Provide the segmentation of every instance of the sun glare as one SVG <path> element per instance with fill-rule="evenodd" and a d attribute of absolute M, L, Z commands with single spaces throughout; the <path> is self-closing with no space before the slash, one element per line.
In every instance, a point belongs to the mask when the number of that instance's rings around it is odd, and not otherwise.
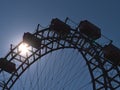
<path fill-rule="evenodd" d="M 28 52 L 28 45 L 26 43 L 22 43 L 19 47 L 19 50 L 22 55 L 26 55 Z"/>

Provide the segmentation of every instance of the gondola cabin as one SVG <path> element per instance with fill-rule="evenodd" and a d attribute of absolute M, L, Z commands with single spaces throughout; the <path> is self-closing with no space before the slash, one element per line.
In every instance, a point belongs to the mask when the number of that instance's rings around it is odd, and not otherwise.
<path fill-rule="evenodd" d="M 24 33 L 23 38 L 23 42 L 27 43 L 28 44 L 37 49 L 39 49 L 41 45 L 41 40 L 39 38 L 28 32 L 26 33 Z"/>
<path fill-rule="evenodd" d="M 90 22 L 86 20 L 82 21 L 81 21 L 78 27 L 81 33 L 88 37 L 89 38 L 91 38 L 93 40 L 99 39 L 101 36 L 101 32 L 100 28 L 99 28 Z"/>
<path fill-rule="evenodd" d="M 106 45 L 103 50 L 104 54 L 104 57 L 111 61 L 114 65 L 120 65 L 120 49 L 113 45 L 114 44 L 108 44 L 110 45 Z"/>
<path fill-rule="evenodd" d="M 64 36 L 68 35 L 70 33 L 70 29 L 71 29 L 69 25 L 68 25 L 62 21 L 56 18 L 54 19 L 52 19 L 50 27 L 51 31 L 52 30 L 58 34 Z"/>
<path fill-rule="evenodd" d="M 9 61 L 4 58 L 0 58 L 0 66 L 1 70 L 3 70 L 9 73 L 11 73 L 15 71 L 16 69 L 16 65 L 12 62 Z"/>

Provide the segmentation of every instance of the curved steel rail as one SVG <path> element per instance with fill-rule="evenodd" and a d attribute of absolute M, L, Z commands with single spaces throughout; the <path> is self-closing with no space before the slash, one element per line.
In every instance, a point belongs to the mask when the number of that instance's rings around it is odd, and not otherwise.
<path fill-rule="evenodd" d="M 45 55 L 56 50 L 67 48 L 71 48 L 76 49 L 80 52 L 85 60 L 88 67 L 93 85 L 93 90 L 113 90 L 120 89 L 120 67 L 118 66 L 114 66 L 107 60 L 103 57 L 103 50 L 102 46 L 90 40 L 83 35 L 77 30 L 71 30 L 69 35 L 65 37 L 61 37 L 61 36 L 55 33 L 48 28 L 38 31 L 38 29 L 33 35 L 37 36 L 41 41 L 41 45 L 39 49 L 33 48 L 35 47 L 30 46 L 29 51 L 29 53 L 28 53 L 24 56 L 20 54 L 19 47 L 20 46 L 22 42 L 20 42 L 17 46 L 13 47 L 11 47 L 10 52 L 4 57 L 11 62 L 17 63 L 16 70 L 14 73 L 10 74 L 8 79 L 4 81 L 0 81 L 0 88 L 1 86 L 3 90 L 10 90 L 15 83 L 18 79 L 25 71 L 28 67 L 29 67 L 40 58 Z M 1 70 L 0 73 L 5 72 Z M 111 73 L 115 72 L 114 73 L 114 74 Z"/>

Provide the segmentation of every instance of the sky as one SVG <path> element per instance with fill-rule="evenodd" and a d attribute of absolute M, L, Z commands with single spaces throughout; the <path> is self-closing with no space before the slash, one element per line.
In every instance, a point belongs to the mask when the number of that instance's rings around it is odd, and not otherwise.
<path fill-rule="evenodd" d="M 9 52 L 10 44 L 17 45 L 21 40 L 22 42 L 22 37 L 25 31 L 26 32 L 34 32 L 36 28 L 37 24 L 39 24 L 44 27 L 46 27 L 51 24 L 50 23 L 53 17 L 54 18 L 58 18 L 62 20 L 65 20 L 66 17 L 68 17 L 75 22 L 79 24 L 80 21 L 83 20 L 88 20 L 92 22 L 101 29 L 101 33 L 110 39 L 113 40 L 113 44 L 120 48 L 120 9 L 120 1 L 118 0 L 0 0 L 0 57 L 3 57 Z"/>
<path fill-rule="evenodd" d="M 120 35 L 119 37 L 120 31 L 120 16 L 120 10 L 119 12 L 120 4 L 119 6 L 120 2 L 119 0 L 108 0 L 110 1 L 104 0 L 73 0 L 54 0 L 50 1 L 46 0 L 0 0 L 0 42 L 1 40 L 0 47 L 0 56 L 4 56 L 9 50 L 10 44 L 14 44 L 15 45 L 21 41 L 22 39 L 23 33 L 28 31 L 29 32 L 34 32 L 36 27 L 38 23 L 43 26 L 45 27 L 49 25 L 52 18 L 56 18 L 56 17 L 62 20 L 65 20 L 66 17 L 68 17 L 77 23 L 78 23 L 82 20 L 84 20 L 86 19 L 90 21 L 96 25 L 100 28 L 101 28 L 101 33 L 108 37 L 108 38 L 112 39 L 115 45 L 120 48 L 120 39 L 119 41 Z"/>

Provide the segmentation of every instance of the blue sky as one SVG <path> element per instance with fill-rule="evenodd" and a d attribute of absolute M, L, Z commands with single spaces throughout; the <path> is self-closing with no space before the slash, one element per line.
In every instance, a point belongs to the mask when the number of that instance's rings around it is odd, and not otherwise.
<path fill-rule="evenodd" d="M 82 20 L 86 19 L 89 20 L 101 28 L 101 33 L 113 40 L 115 45 L 118 45 L 116 46 L 120 47 L 120 39 L 119 41 L 120 35 L 119 37 L 120 31 L 120 10 L 119 12 L 120 4 L 119 6 L 120 2 L 119 0 L 112 1 L 114 0 L 108 0 L 110 1 L 104 0 L 80 0 L 50 0 L 52 1 L 48 0 L 0 0 L 0 42 L 1 40 L 0 47 L 0 55 L 2 56 L 6 54 L 9 48 L 9 46 L 11 43 L 16 45 L 18 42 L 22 40 L 22 36 L 24 32 L 28 31 L 33 32 L 35 29 L 37 24 L 39 23 L 43 26 L 46 26 L 50 24 L 51 19 L 56 17 L 62 19 L 60 20 L 64 20 L 67 17 L 71 18 L 73 20 L 78 23 Z"/>
<path fill-rule="evenodd" d="M 65 20 L 66 17 L 68 17 L 77 23 L 78 23 L 82 20 L 86 19 L 92 22 L 98 26 L 101 30 L 102 34 L 113 40 L 113 42 L 116 46 L 120 48 L 120 9 L 120 1 L 118 0 L 0 0 L 0 57 L 1 57 L 5 56 L 8 52 L 10 47 L 10 44 L 14 44 L 15 45 L 19 43 L 22 39 L 22 36 L 24 32 L 34 32 L 36 27 L 38 23 L 45 27 L 49 25 L 52 18 L 60 18 L 61 20 Z"/>

